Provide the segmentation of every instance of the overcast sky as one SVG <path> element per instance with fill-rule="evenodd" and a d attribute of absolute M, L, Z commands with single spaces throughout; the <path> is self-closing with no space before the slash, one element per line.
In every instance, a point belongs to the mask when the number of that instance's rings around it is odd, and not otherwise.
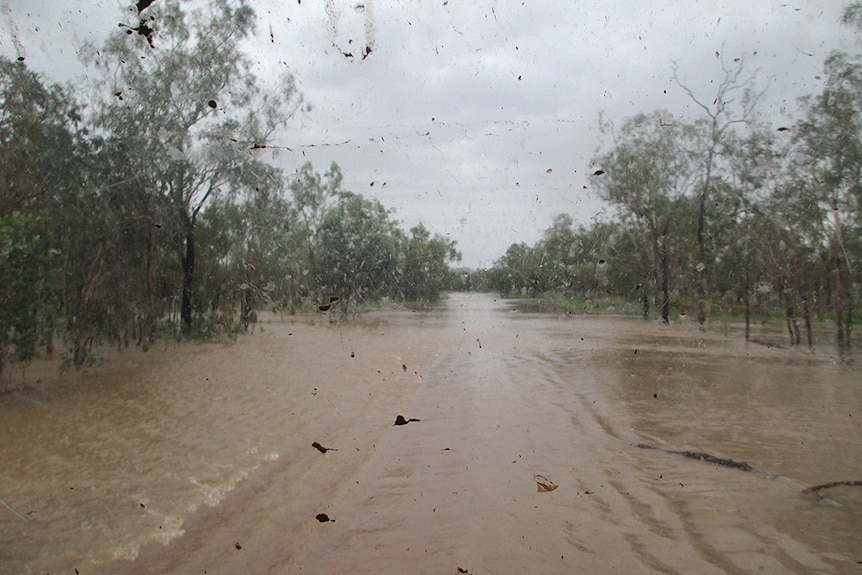
<path fill-rule="evenodd" d="M 289 172 L 310 160 L 321 173 L 335 160 L 345 171 L 345 188 L 380 200 L 406 228 L 419 223 L 456 241 L 468 267 L 488 267 L 514 242 L 534 243 L 556 214 L 567 213 L 584 226 L 610 215 L 591 187 L 591 159 L 610 144 L 598 131 L 599 112 L 619 124 L 628 116 L 661 108 L 694 118 L 700 111 L 672 80 L 674 61 L 681 79 L 704 101 L 711 101 L 722 75 L 720 55 L 727 64 L 740 57 L 762 86 L 769 86 L 761 107 L 764 122 L 778 126 L 796 117 L 797 98 L 820 90 L 823 60 L 832 49 L 858 50 L 855 32 L 838 22 L 846 1 L 779 2 L 755 1 L 618 2 L 553 1 L 496 2 L 453 0 L 376 2 L 372 0 L 250 0 L 258 15 L 257 35 L 247 48 L 262 77 L 272 77 L 285 67 L 294 73 L 304 97 L 311 105 L 274 143 L 294 150 L 266 151 L 266 157 Z M 121 22 L 133 22 L 132 2 L 100 1 L 0 0 L 0 54 L 10 58 L 25 56 L 28 66 L 55 81 L 87 77 L 75 54 L 85 40 L 98 42 Z"/>

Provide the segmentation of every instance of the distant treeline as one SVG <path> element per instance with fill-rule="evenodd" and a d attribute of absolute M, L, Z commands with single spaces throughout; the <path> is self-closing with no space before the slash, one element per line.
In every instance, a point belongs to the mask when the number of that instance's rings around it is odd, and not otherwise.
<path fill-rule="evenodd" d="M 338 297 L 341 310 L 385 297 L 433 302 L 451 282 L 448 261 L 461 259 L 453 243 L 420 225 L 403 232 L 383 205 L 342 188 L 342 172 L 335 163 L 321 176 L 308 162 L 289 174 L 261 160 L 274 134 L 305 106 L 292 76 L 286 73 L 270 91 L 263 88 L 239 44 L 252 32 L 253 12 L 243 0 L 217 0 L 190 14 L 179 0 L 167 0 L 147 8 L 147 17 L 158 23 L 157 34 L 132 34 L 120 28 L 100 47 L 85 47 L 83 54 L 96 79 L 89 85 L 60 87 L 31 72 L 23 61 L 0 60 L 0 372 L 11 362 L 27 362 L 42 350 L 60 348 L 68 364 L 82 366 L 97 360 L 95 343 L 136 341 L 145 350 L 159 332 L 172 336 L 222 336 L 233 333 L 254 306 L 290 312 Z"/>
<path fill-rule="evenodd" d="M 536 245 L 513 244 L 492 268 L 470 275 L 472 284 L 504 294 L 612 294 L 640 305 L 646 317 L 657 308 L 659 318 L 668 323 L 674 305 L 704 324 L 717 307 L 738 309 L 746 317 L 746 337 L 752 307 L 780 309 L 785 317 L 791 344 L 813 344 L 812 315 L 831 320 L 838 345 L 848 345 L 860 296 L 862 253 L 862 58 L 834 51 L 825 62 L 821 92 L 799 98 L 801 117 L 794 121 L 775 114 L 760 116 L 756 74 L 746 74 L 743 60 L 723 65 L 724 77 L 714 84 L 716 92 L 699 97 L 674 75 L 677 86 L 688 94 L 701 116 L 691 120 L 664 110 L 632 117 L 617 125 L 604 118 L 601 126 L 613 145 L 593 159 L 592 185 L 615 210 L 612 219 L 576 229 L 570 216 L 560 214 Z M 862 23 L 862 6 L 854 4 L 845 14 L 848 25 Z"/>

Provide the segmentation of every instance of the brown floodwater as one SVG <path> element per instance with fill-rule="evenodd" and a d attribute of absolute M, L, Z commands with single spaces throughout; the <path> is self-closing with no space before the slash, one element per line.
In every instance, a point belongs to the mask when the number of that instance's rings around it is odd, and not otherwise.
<path fill-rule="evenodd" d="M 172 345 L 145 355 L 132 351 L 115 355 L 102 371 L 58 378 L 45 370 L 38 385 L 0 398 L 0 572 L 7 573 L 361 573 L 862 573 L 862 486 L 842 486 L 803 496 L 804 487 L 835 481 L 862 480 L 862 380 L 855 356 L 744 343 L 740 326 L 724 325 L 705 331 L 683 321 L 669 326 L 634 318 L 526 313 L 514 303 L 489 296 L 454 294 L 438 312 L 387 311 L 337 325 L 261 318 L 259 332 L 231 345 Z M 668 452 L 701 452 L 753 466 L 752 473 Z M 395 415 L 421 420 L 394 427 Z M 537 490 L 537 480 L 557 486 L 552 491 Z M 338 449 L 321 454 L 311 442 Z M 41 366 L 33 366 L 27 380 L 36 380 Z M 645 443 L 666 451 L 638 448 Z"/>

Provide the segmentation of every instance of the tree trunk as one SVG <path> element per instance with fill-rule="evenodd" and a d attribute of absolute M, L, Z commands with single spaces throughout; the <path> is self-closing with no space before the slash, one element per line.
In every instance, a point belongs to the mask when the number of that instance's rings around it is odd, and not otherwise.
<path fill-rule="evenodd" d="M 779 293 L 780 299 L 783 303 L 785 308 L 785 315 L 787 330 L 788 330 L 790 346 L 798 346 L 800 342 L 798 323 L 794 316 L 795 316 L 795 311 L 790 297 L 786 289 L 782 287 Z M 781 285 L 783 286 L 783 281 Z"/>
<path fill-rule="evenodd" d="M 249 315 L 252 310 L 253 305 L 251 289 L 251 283 L 249 280 L 249 288 L 243 291 L 243 298 L 241 306 L 241 322 L 244 326 L 246 331 L 248 330 L 249 319 Z"/>
<path fill-rule="evenodd" d="M 55 331 L 53 325 L 48 332 L 46 346 L 46 354 L 48 358 L 53 358 L 55 350 L 55 342 L 54 344 Z"/>
<path fill-rule="evenodd" d="M 786 320 L 791 346 L 798 346 L 800 343 L 800 337 L 798 323 L 794 316 L 794 311 L 791 305 L 786 305 Z"/>
<path fill-rule="evenodd" d="M 647 290 L 645 286 L 642 286 L 642 293 L 643 315 L 644 319 L 647 319 L 649 316 L 649 311 L 650 307 L 649 302 L 649 295 Z"/>
<path fill-rule="evenodd" d="M 839 347 L 845 347 L 845 332 L 843 324 L 844 302 L 844 290 L 841 269 L 841 264 L 840 259 L 836 255 L 835 260 L 835 268 L 834 272 L 835 278 L 835 291 L 833 303 L 833 309 L 835 314 L 836 328 L 836 342 Z"/>
<path fill-rule="evenodd" d="M 709 183 L 711 162 L 707 170 L 707 175 L 705 184 L 700 196 L 698 218 L 697 240 L 698 244 L 699 263 L 706 267 L 699 271 L 700 276 L 698 286 L 697 319 L 699 325 L 704 325 L 706 318 L 706 302 L 708 295 L 708 280 L 707 275 L 710 271 L 709 267 L 706 263 L 705 224 L 706 201 Z M 710 159 L 713 154 L 710 150 Z"/>
<path fill-rule="evenodd" d="M 667 237 L 668 225 L 666 222 L 661 245 L 661 280 L 662 294 L 661 315 L 663 324 L 669 324 L 669 272 L 668 268 Z"/>
<path fill-rule="evenodd" d="M 709 190 L 711 183 L 711 173 L 716 143 L 717 118 L 713 116 L 710 134 L 712 144 L 708 150 L 705 176 L 699 199 L 698 220 L 697 237 L 699 261 L 704 267 L 700 272 L 701 276 L 698 286 L 697 320 L 699 325 L 704 325 L 706 318 L 706 303 L 709 296 L 709 276 L 712 272 L 712 266 L 707 261 L 705 229 L 706 225 L 706 209 Z"/>
<path fill-rule="evenodd" d="M 182 333 L 186 334 L 190 333 L 192 322 L 192 306 L 193 284 L 195 261 L 195 252 L 194 221 L 189 218 L 186 214 L 183 214 L 183 219 L 185 223 L 184 228 L 185 253 L 182 259 L 183 280 L 182 283 L 182 297 L 180 314 Z"/>
<path fill-rule="evenodd" d="M 807 296 L 802 299 L 803 315 L 806 332 L 807 340 L 807 344 L 809 348 L 813 348 L 813 335 L 810 314 L 810 309 Z"/>
<path fill-rule="evenodd" d="M 744 304 L 745 326 L 745 340 L 749 342 L 750 336 L 750 293 L 749 295 L 750 287 L 750 275 L 747 269 L 745 275 L 744 293 L 743 298 Z"/>
<path fill-rule="evenodd" d="M 153 332 L 153 324 L 155 320 L 155 313 L 156 267 L 157 263 L 156 254 L 156 240 L 154 231 L 151 228 L 148 235 L 148 244 L 146 270 L 146 307 L 141 328 L 140 338 L 139 342 L 144 353 L 148 351 Z"/>

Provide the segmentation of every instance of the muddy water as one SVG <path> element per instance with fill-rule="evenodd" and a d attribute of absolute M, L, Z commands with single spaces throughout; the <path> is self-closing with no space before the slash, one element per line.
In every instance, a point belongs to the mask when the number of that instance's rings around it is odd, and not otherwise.
<path fill-rule="evenodd" d="M 12 509 L 0 506 L 0 563 L 2 572 L 206 573 L 514 573 L 850 573 L 862 570 L 862 487 L 839 487 L 805 498 L 799 490 L 818 483 L 862 479 L 862 381 L 857 365 L 835 360 L 825 348 L 813 353 L 769 348 L 684 325 L 663 326 L 635 319 L 542 315 L 517 312 L 513 304 L 478 295 L 455 295 L 443 311 L 431 313 L 386 312 L 372 325 L 313 326 L 263 322 L 264 333 L 232 346 L 169 350 L 141 365 L 114 369 L 43 391 L 3 398 L 0 437 L 0 496 Z M 701 451 L 753 465 L 751 473 L 635 446 L 640 442 L 675 451 Z M 536 474 L 559 486 L 551 492 L 537 492 Z M 339 449 L 322 455 L 310 447 L 312 440 Z M 392 426 L 396 413 L 422 421 Z M 315 514 L 326 513 L 334 522 L 316 522 Z"/>

